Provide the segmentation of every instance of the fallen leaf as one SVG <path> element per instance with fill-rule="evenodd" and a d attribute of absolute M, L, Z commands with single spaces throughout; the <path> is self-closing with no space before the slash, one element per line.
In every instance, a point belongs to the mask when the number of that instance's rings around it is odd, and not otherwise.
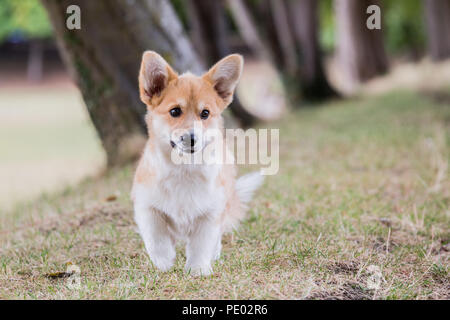
<path fill-rule="evenodd" d="M 117 196 L 115 195 L 112 195 L 108 196 L 105 200 L 105 201 L 110 202 L 116 201 L 117 200 Z"/>
<path fill-rule="evenodd" d="M 66 278 L 70 277 L 73 273 L 71 272 L 56 272 L 52 273 L 49 273 L 45 274 L 45 277 L 51 279 L 55 279 Z"/>

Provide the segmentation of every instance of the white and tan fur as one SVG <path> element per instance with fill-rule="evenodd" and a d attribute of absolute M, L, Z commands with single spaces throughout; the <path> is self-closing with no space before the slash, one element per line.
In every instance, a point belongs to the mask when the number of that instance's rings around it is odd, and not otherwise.
<path fill-rule="evenodd" d="M 176 254 L 175 245 L 178 239 L 186 242 L 186 261 L 185 270 L 194 274 L 209 275 L 212 271 L 211 262 L 220 256 L 222 234 L 236 226 L 245 213 L 245 204 L 263 181 L 262 177 L 258 172 L 246 175 L 236 180 L 236 171 L 234 165 L 224 164 L 176 164 L 171 161 L 170 155 L 173 148 L 179 148 L 181 142 L 172 143 L 171 135 L 174 130 L 181 129 L 191 130 L 195 121 L 201 121 L 204 129 L 213 128 L 223 129 L 222 111 L 231 103 L 233 94 L 242 72 L 243 60 L 240 55 L 231 55 L 221 60 L 206 73 L 200 77 L 189 74 L 178 75 L 161 56 L 154 52 L 148 50 L 143 56 L 139 78 L 141 100 L 148 106 L 146 120 L 148 127 L 149 138 L 136 171 L 132 192 L 136 222 L 151 260 L 158 269 L 166 272 L 173 266 Z M 171 110 L 178 106 L 182 112 L 180 116 L 172 117 Z M 209 112 L 209 118 L 200 119 L 200 113 L 206 108 Z M 201 140 L 198 147 L 202 148 Z"/>

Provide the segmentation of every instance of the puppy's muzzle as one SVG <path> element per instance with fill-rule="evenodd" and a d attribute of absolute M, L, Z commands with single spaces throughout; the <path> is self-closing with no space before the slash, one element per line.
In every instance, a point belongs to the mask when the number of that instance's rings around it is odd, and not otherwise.
<path fill-rule="evenodd" d="M 169 141 L 173 149 L 174 148 L 178 146 L 181 150 L 182 151 L 188 153 L 194 153 L 195 151 L 195 146 L 198 140 L 196 136 L 193 132 L 187 132 L 180 136 L 178 140 L 180 141 L 176 142 L 172 141 L 174 140 Z"/>

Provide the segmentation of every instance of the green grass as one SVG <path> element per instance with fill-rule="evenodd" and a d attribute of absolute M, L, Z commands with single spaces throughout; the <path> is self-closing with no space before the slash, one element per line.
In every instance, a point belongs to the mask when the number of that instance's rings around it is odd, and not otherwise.
<path fill-rule="evenodd" d="M 280 173 L 268 178 L 253 202 L 248 217 L 235 233 L 224 236 L 222 257 L 214 267 L 214 276 L 195 278 L 183 273 L 184 255 L 180 245 L 175 268 L 167 273 L 158 272 L 148 259 L 141 240 L 135 231 L 129 194 L 134 167 L 130 166 L 109 173 L 96 179 L 88 179 L 78 186 L 18 207 L 0 218 L 0 298 L 51 299 L 57 298 L 156 299 L 189 298 L 222 299 L 449 299 L 450 185 L 448 169 L 450 152 L 450 106 L 421 95 L 404 92 L 397 92 L 380 97 L 349 100 L 297 111 L 269 126 L 280 129 Z M 81 269 L 80 286 L 75 288 L 68 286 L 67 278 L 51 278 L 51 273 L 65 271 L 68 263 L 76 264 Z M 381 275 L 380 285 L 376 290 L 369 285 L 377 269 Z M 116 195 L 116 201 L 105 201 L 111 195 Z"/>

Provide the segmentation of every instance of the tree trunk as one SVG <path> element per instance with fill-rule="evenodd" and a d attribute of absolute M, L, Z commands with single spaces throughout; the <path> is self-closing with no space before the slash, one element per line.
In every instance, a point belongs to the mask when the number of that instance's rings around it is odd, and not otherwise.
<path fill-rule="evenodd" d="M 298 72 L 300 66 L 298 60 L 296 45 L 292 31 L 290 27 L 289 22 L 288 10 L 284 0 L 270 0 L 269 3 L 272 14 L 272 18 L 274 23 L 276 35 L 282 54 L 283 63 L 285 68 L 285 73 L 291 76 L 295 76 Z"/>
<path fill-rule="evenodd" d="M 322 56 L 319 45 L 319 31 L 318 2 L 315 0 L 287 0 L 290 23 L 292 24 L 293 33 L 298 46 L 301 58 L 300 78 L 303 89 L 304 95 L 308 100 L 315 100 L 322 97 L 326 97 L 337 96 L 337 92 L 331 87 L 326 78 L 322 62 Z"/>
<path fill-rule="evenodd" d="M 105 149 L 109 166 L 121 164 L 136 156 L 141 151 L 137 148 L 130 149 L 130 142 L 136 141 L 136 137 L 143 137 L 146 131 L 144 122 L 145 106 L 139 98 L 137 77 L 142 54 L 147 49 L 158 51 L 178 71 L 202 72 L 203 68 L 189 42 L 175 13 L 168 0 L 146 0 L 138 1 L 116 0 L 103 1 L 81 0 L 42 0 L 48 12 L 55 31 L 55 35 L 64 60 L 71 74 L 81 91 L 91 118 Z M 66 26 L 66 10 L 69 5 L 78 5 L 81 10 L 81 30 L 69 30 Z"/>
<path fill-rule="evenodd" d="M 337 38 L 338 47 L 337 49 L 338 59 L 349 81 L 356 83 L 362 82 L 384 73 L 388 70 L 388 60 L 385 52 L 382 33 L 382 29 L 377 29 L 371 30 L 367 28 L 366 23 L 368 16 L 366 12 L 368 6 L 374 4 L 380 6 L 380 0 L 335 0 L 335 6 L 337 21 Z"/>
<path fill-rule="evenodd" d="M 187 3 L 189 18 L 192 28 L 192 40 L 195 47 L 207 65 L 211 66 L 225 56 L 231 53 L 228 44 L 227 36 L 228 32 L 225 16 L 224 14 L 225 10 L 224 5 L 222 0 L 188 0 Z M 239 120 L 242 126 L 247 127 L 255 122 L 255 117 L 248 112 L 242 105 L 236 94 L 233 101 L 229 107 L 233 115 Z"/>
<path fill-rule="evenodd" d="M 260 46 L 271 53 L 263 55 L 269 56 L 273 64 L 284 77 L 286 88 L 290 98 L 295 101 L 300 97 L 309 101 L 323 100 L 337 95 L 327 81 L 322 64 L 322 59 L 318 39 L 318 28 L 317 5 L 315 0 L 272 0 L 256 1 L 228 0 L 230 9 L 239 27 L 239 31 L 250 47 L 257 51 Z M 242 29 L 245 25 L 253 22 L 257 26 L 253 27 L 262 35 L 258 39 L 266 39 L 266 41 L 252 40 L 247 31 Z"/>
<path fill-rule="evenodd" d="M 247 44 L 253 52 L 256 55 L 260 58 L 272 61 L 274 60 L 272 54 L 264 40 L 261 36 L 256 25 L 256 23 L 244 4 L 243 4 L 242 0 L 227 0 L 227 3 L 232 13 L 235 22 L 242 37 Z"/>
<path fill-rule="evenodd" d="M 429 52 L 432 59 L 436 61 L 443 60 L 450 57 L 450 0 L 425 0 L 425 14 L 427 30 Z"/>
<path fill-rule="evenodd" d="M 42 40 L 38 39 L 33 39 L 35 40 L 30 40 L 29 54 L 27 68 L 27 80 L 30 82 L 38 82 L 42 80 L 43 74 L 44 47 Z"/>

